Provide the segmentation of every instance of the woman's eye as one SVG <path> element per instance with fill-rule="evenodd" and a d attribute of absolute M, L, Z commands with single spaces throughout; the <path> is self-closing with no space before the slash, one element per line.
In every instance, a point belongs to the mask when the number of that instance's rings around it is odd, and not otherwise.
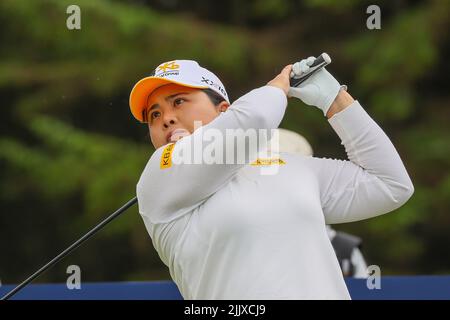
<path fill-rule="evenodd" d="M 150 114 L 152 115 L 150 117 L 152 120 L 160 116 L 160 112 L 158 111 L 156 111 Z"/>
<path fill-rule="evenodd" d="M 174 100 L 174 104 L 177 105 L 183 104 L 182 103 L 186 100 L 182 98 L 178 98 Z"/>

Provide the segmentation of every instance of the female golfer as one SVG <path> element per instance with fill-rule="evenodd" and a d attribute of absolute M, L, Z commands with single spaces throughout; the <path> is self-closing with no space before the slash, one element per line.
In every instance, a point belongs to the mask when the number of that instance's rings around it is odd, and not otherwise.
<path fill-rule="evenodd" d="M 311 57 L 286 68 L 266 85 L 251 91 L 230 104 L 225 88 L 217 77 L 194 61 L 176 60 L 160 64 L 152 75 L 141 80 L 134 86 L 130 96 L 131 113 L 140 121 L 148 123 L 152 143 L 156 149 L 147 164 L 137 185 L 139 211 L 155 247 L 185 299 L 350 299 L 335 253 L 327 235 L 326 224 L 345 223 L 374 217 L 391 211 L 403 205 L 413 194 L 413 185 L 398 153 L 385 133 L 327 70 L 320 70 L 296 88 L 290 88 L 290 77 L 307 72 L 315 58 Z M 308 104 L 320 108 L 345 147 L 349 161 L 281 153 L 278 159 L 256 159 L 264 147 L 262 135 L 257 135 L 256 147 L 246 139 L 244 144 L 233 145 L 228 138 L 232 133 L 237 140 L 252 130 L 271 132 L 279 126 L 287 106 L 287 97 L 296 97 Z M 261 167 L 278 166 L 276 174 L 261 174 Z M 227 161 L 211 161 L 211 155 L 223 159 Z M 244 161 L 235 160 L 241 153 L 245 154 Z"/>

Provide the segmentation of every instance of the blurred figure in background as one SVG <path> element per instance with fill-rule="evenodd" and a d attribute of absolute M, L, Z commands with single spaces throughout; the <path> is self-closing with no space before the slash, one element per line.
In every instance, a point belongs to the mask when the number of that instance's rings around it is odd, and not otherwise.
<path fill-rule="evenodd" d="M 332 229 L 328 224 L 327 227 L 327 231 L 342 270 L 344 276 L 359 278 L 367 278 L 367 264 L 360 249 L 362 241 L 360 238 L 350 234 Z"/>
<path fill-rule="evenodd" d="M 343 275 L 346 276 L 358 278 L 367 278 L 367 265 L 361 250 L 362 239 L 347 233 L 335 230 L 328 225 L 327 226 L 327 232 L 339 262 Z M 296 132 L 289 130 L 280 128 L 278 129 L 279 137 L 278 147 L 275 143 L 272 147 L 271 151 L 276 153 L 279 152 L 295 153 L 307 156 L 313 156 L 313 150 L 306 138 Z"/>

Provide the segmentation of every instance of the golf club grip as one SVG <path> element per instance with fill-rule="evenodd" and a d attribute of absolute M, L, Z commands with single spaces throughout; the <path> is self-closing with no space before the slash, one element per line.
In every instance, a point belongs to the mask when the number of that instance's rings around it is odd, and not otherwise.
<path fill-rule="evenodd" d="M 293 87 L 297 87 L 315 73 L 327 65 L 331 63 L 331 59 L 327 53 L 322 53 L 322 54 L 318 56 L 310 67 L 310 71 L 309 72 L 304 74 L 298 78 L 291 78 L 290 81 L 290 86 Z"/>
<path fill-rule="evenodd" d="M 325 57 L 323 56 L 327 54 L 323 53 L 322 54 L 318 56 L 310 67 L 311 68 L 313 68 L 319 65 L 320 64 L 325 62 Z"/>

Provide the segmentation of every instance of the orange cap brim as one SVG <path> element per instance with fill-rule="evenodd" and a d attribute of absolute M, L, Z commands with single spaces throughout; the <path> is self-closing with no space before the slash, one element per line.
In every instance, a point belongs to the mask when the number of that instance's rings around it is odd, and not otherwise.
<path fill-rule="evenodd" d="M 145 122 L 143 113 L 147 107 L 147 101 L 148 97 L 153 91 L 162 86 L 173 83 L 182 86 L 193 88 L 204 89 L 209 87 L 207 86 L 200 86 L 190 85 L 183 83 L 178 82 L 173 80 L 150 76 L 142 79 L 136 83 L 132 90 L 130 94 L 129 103 L 131 112 L 135 118 L 141 122 Z"/>

